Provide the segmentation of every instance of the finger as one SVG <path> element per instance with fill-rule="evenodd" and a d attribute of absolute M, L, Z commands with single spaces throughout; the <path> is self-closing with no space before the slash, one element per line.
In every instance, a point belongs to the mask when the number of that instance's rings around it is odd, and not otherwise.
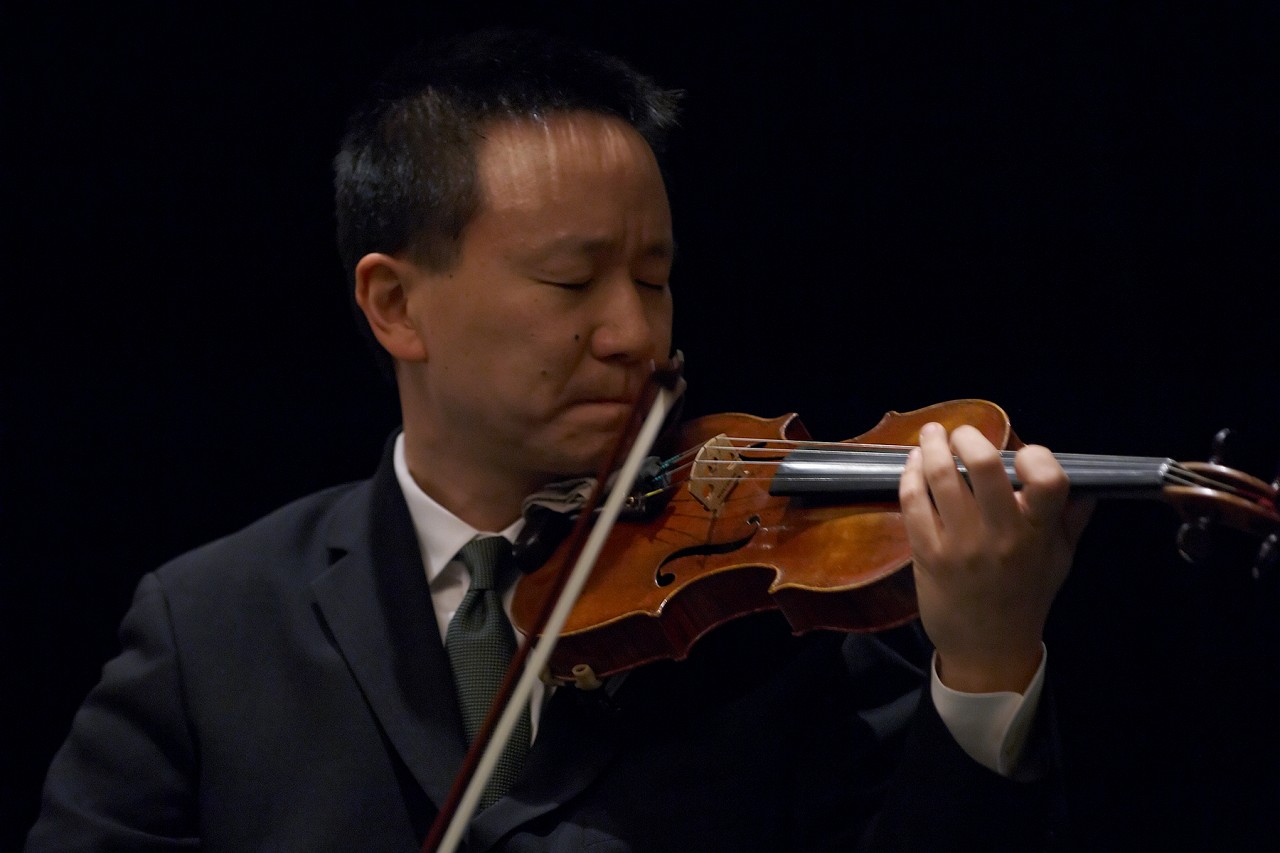
<path fill-rule="evenodd" d="M 1077 545 L 1091 518 L 1098 501 L 1094 496 L 1069 496 L 1063 515 L 1063 527 L 1067 540 L 1073 548 Z"/>
<path fill-rule="evenodd" d="M 1038 445 L 1029 445 L 1020 449 L 1014 459 L 1015 470 L 1023 486 L 1020 499 L 1028 522 L 1037 526 L 1044 526 L 1060 519 L 1067 502 L 1069 487 L 1069 479 L 1059 462 L 1048 449 Z"/>
<path fill-rule="evenodd" d="M 976 428 L 967 425 L 958 427 L 951 435 L 951 445 L 968 472 L 969 485 L 979 510 L 985 518 L 998 521 L 1012 519 L 1019 515 L 1018 503 L 1000 451 Z"/>
<path fill-rule="evenodd" d="M 975 521 L 977 510 L 969 487 L 959 470 L 945 428 L 936 423 L 929 423 L 920 429 L 920 446 L 923 474 L 941 526 L 945 529 L 960 529 Z"/>
<path fill-rule="evenodd" d="M 912 448 L 908 453 L 899 484 L 899 503 L 906 527 L 909 544 L 914 553 L 921 556 L 934 553 L 936 549 L 938 532 L 938 520 L 924 475 L 922 451 L 918 448 Z"/>

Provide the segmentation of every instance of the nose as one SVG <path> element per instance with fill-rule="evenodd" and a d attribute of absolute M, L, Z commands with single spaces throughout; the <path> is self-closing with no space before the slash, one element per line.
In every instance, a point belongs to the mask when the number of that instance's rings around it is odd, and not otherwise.
<path fill-rule="evenodd" d="M 671 307 L 669 290 L 637 282 L 628 275 L 619 275 L 602 284 L 596 294 L 599 300 L 597 318 L 590 339 L 592 356 L 602 360 L 639 361 L 665 357 L 666 342 L 670 337 Z"/>

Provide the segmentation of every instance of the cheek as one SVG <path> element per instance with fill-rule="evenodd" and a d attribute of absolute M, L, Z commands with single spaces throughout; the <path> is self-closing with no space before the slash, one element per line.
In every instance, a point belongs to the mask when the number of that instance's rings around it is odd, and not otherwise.
<path fill-rule="evenodd" d="M 587 335 L 580 330 L 559 326 L 526 316 L 516 326 L 507 328 L 502 343 L 502 359 L 507 374 L 513 384 L 525 383 L 525 391 L 535 392 L 538 385 L 560 385 L 566 380 L 579 360 Z"/>
<path fill-rule="evenodd" d="M 547 329 L 555 322 L 544 306 L 534 301 L 504 300 L 479 300 L 467 307 L 465 314 L 458 317 L 459 323 L 450 333 L 460 348 L 483 360 L 519 364 L 546 350 Z"/>
<path fill-rule="evenodd" d="M 542 362 L 562 363 L 585 345 L 590 336 L 589 320 L 584 317 L 579 304 L 570 300 L 557 300 L 553 291 L 541 298 L 530 300 L 507 311 L 506 334 L 530 357 L 537 357 Z"/>
<path fill-rule="evenodd" d="M 666 357 L 670 352 L 672 347 L 673 301 L 669 290 L 655 307 L 651 321 L 655 339 L 661 350 L 659 357 Z"/>

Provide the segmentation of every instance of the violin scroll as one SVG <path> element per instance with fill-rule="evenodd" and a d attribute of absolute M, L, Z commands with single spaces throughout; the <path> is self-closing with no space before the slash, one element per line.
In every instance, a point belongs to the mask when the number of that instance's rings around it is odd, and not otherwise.
<path fill-rule="evenodd" d="M 1214 435 L 1209 461 L 1202 463 L 1183 463 L 1181 468 L 1193 475 L 1194 481 L 1165 487 L 1165 497 L 1180 513 L 1184 520 L 1177 534 L 1178 553 L 1188 562 L 1201 565 L 1210 561 L 1216 549 L 1214 529 L 1225 527 L 1261 540 L 1251 572 L 1254 579 L 1260 579 L 1273 570 L 1280 560 L 1280 475 L 1270 483 L 1225 465 L 1228 443 L 1234 433 L 1229 429 L 1221 429 Z"/>

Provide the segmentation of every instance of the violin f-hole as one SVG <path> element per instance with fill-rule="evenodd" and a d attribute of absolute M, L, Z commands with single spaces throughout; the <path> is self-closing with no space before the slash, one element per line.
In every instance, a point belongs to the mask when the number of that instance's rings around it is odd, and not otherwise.
<path fill-rule="evenodd" d="M 663 571 L 663 567 L 674 561 L 685 557 L 728 553 L 740 549 L 749 543 L 762 530 L 760 515 L 753 515 L 745 520 L 750 531 L 745 535 L 730 541 L 700 544 L 679 549 L 666 556 L 656 568 L 654 578 L 655 584 L 660 587 L 668 586 L 675 582 L 677 574 Z"/>

